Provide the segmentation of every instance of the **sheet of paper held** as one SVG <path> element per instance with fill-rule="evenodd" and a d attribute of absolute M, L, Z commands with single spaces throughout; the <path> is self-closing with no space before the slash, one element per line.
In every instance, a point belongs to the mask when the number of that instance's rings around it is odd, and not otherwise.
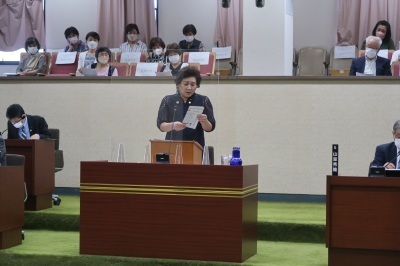
<path fill-rule="evenodd" d="M 189 106 L 188 110 L 182 122 L 187 124 L 187 128 L 190 128 L 195 129 L 198 123 L 198 121 L 197 116 L 203 113 L 204 107 L 202 106 Z"/>

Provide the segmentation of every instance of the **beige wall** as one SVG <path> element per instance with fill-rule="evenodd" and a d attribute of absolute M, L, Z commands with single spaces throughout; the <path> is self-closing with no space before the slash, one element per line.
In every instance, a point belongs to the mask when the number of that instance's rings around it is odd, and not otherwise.
<path fill-rule="evenodd" d="M 240 146 L 244 164 L 259 164 L 259 174 L 260 192 L 308 194 L 325 194 L 325 176 L 330 173 L 331 158 L 330 153 L 332 143 L 340 144 L 340 175 L 366 175 L 369 163 L 373 158 L 375 145 L 391 141 L 391 128 L 394 121 L 399 118 L 399 103 L 400 93 L 397 80 L 367 79 L 331 79 L 263 78 L 241 78 L 231 80 L 205 80 L 198 92 L 209 96 L 213 104 L 217 123 L 216 131 L 206 134 L 206 144 L 215 146 L 216 161 L 219 162 L 219 155 L 229 153 L 233 146 Z M 75 78 L 71 81 L 64 80 L 60 81 L 29 79 L 11 81 L 4 78 L 0 81 L 0 105 L 4 112 L 9 104 L 17 102 L 23 105 L 27 113 L 44 115 L 50 127 L 61 128 L 61 148 L 65 152 L 65 169 L 56 175 L 56 185 L 63 187 L 79 187 L 79 163 L 83 160 L 116 160 L 117 143 L 123 143 L 128 161 L 137 162 L 143 160 L 144 149 L 149 139 L 165 137 L 156 127 L 157 111 L 162 97 L 175 91 L 172 80 L 161 79 L 117 80 L 87 80 Z M 7 127 L 4 114 L 0 119 L 1 129 Z"/>

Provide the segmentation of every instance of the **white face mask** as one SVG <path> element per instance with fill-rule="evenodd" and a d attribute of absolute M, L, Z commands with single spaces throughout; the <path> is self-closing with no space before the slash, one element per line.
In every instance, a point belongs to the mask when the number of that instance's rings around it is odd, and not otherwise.
<path fill-rule="evenodd" d="M 36 54 L 38 52 L 38 48 L 36 46 L 34 47 L 28 47 L 28 53 L 32 55 Z"/>
<path fill-rule="evenodd" d="M 109 57 L 99 57 L 98 60 L 99 63 L 103 64 L 107 64 L 109 61 Z"/>
<path fill-rule="evenodd" d="M 12 125 L 14 126 L 14 127 L 18 129 L 22 127 L 23 125 L 22 121 L 20 121 Z"/>
<path fill-rule="evenodd" d="M 168 57 L 169 61 L 173 64 L 175 64 L 179 62 L 180 57 L 177 53 L 177 55 L 173 55 Z"/>
<path fill-rule="evenodd" d="M 78 37 L 75 36 L 68 39 L 69 40 L 71 44 L 76 44 L 78 41 Z"/>
<path fill-rule="evenodd" d="M 127 37 L 129 41 L 136 41 L 138 39 L 138 35 L 136 34 L 128 34 Z"/>
<path fill-rule="evenodd" d="M 99 44 L 95 41 L 89 41 L 87 44 L 90 50 L 91 49 L 96 49 L 98 45 Z"/>
<path fill-rule="evenodd" d="M 162 49 L 160 48 L 156 49 L 155 48 L 154 53 L 158 56 L 162 54 Z"/>
<path fill-rule="evenodd" d="M 398 149 L 400 150 L 400 139 L 395 138 L 394 141 L 397 148 Z"/>
<path fill-rule="evenodd" d="M 185 36 L 185 40 L 190 43 L 191 42 L 194 40 L 194 35 L 188 35 L 190 36 Z"/>
<path fill-rule="evenodd" d="M 365 55 L 370 59 L 372 59 L 376 57 L 377 55 L 377 53 L 378 51 L 372 48 L 366 48 L 366 53 Z"/>

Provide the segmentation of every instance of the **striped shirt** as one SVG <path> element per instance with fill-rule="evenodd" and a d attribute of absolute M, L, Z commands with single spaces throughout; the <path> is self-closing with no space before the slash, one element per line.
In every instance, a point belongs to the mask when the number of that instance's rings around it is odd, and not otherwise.
<path fill-rule="evenodd" d="M 129 42 L 127 42 L 123 43 L 120 47 L 120 52 L 147 52 L 147 45 L 140 40 L 138 40 L 133 47 L 131 46 Z"/>

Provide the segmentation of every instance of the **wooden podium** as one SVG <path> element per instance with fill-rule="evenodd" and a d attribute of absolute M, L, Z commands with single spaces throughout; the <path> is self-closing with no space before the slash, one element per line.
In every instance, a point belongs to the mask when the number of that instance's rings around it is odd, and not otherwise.
<path fill-rule="evenodd" d="M 326 221 L 326 244 L 328 248 L 328 265 L 339 265 L 343 266 L 350 265 L 400 265 L 400 178 L 345 177 L 341 176 L 327 176 Z"/>
<path fill-rule="evenodd" d="M 92 162 L 81 162 L 80 213 L 80 254 L 123 256 L 212 261 L 242 262 L 256 254 L 257 246 L 258 165 L 246 166 L 195 165 Z"/>
<path fill-rule="evenodd" d="M 55 185 L 55 144 L 54 140 L 14 140 L 6 139 L 5 141 L 7 153 L 12 154 L 19 154 L 25 156 L 25 180 L 28 194 L 28 198 L 25 204 L 25 210 L 30 210 L 32 211 L 46 209 L 52 207 L 52 195 Z"/>
<path fill-rule="evenodd" d="M 8 166 L 4 167 L 0 167 L 0 249 L 6 249 L 18 245 L 22 243 L 22 227 L 24 223 L 24 168 L 21 166 Z"/>
<path fill-rule="evenodd" d="M 176 141 L 160 140 L 150 140 L 151 146 L 151 162 L 154 163 L 156 162 L 156 153 L 167 153 L 171 150 L 170 159 L 170 163 L 175 165 L 175 161 L 176 145 L 182 145 L 183 164 L 202 164 L 202 153 L 203 149 L 199 143 L 195 141 L 180 141 L 174 140 Z M 169 149 L 170 145 L 172 147 Z"/>

